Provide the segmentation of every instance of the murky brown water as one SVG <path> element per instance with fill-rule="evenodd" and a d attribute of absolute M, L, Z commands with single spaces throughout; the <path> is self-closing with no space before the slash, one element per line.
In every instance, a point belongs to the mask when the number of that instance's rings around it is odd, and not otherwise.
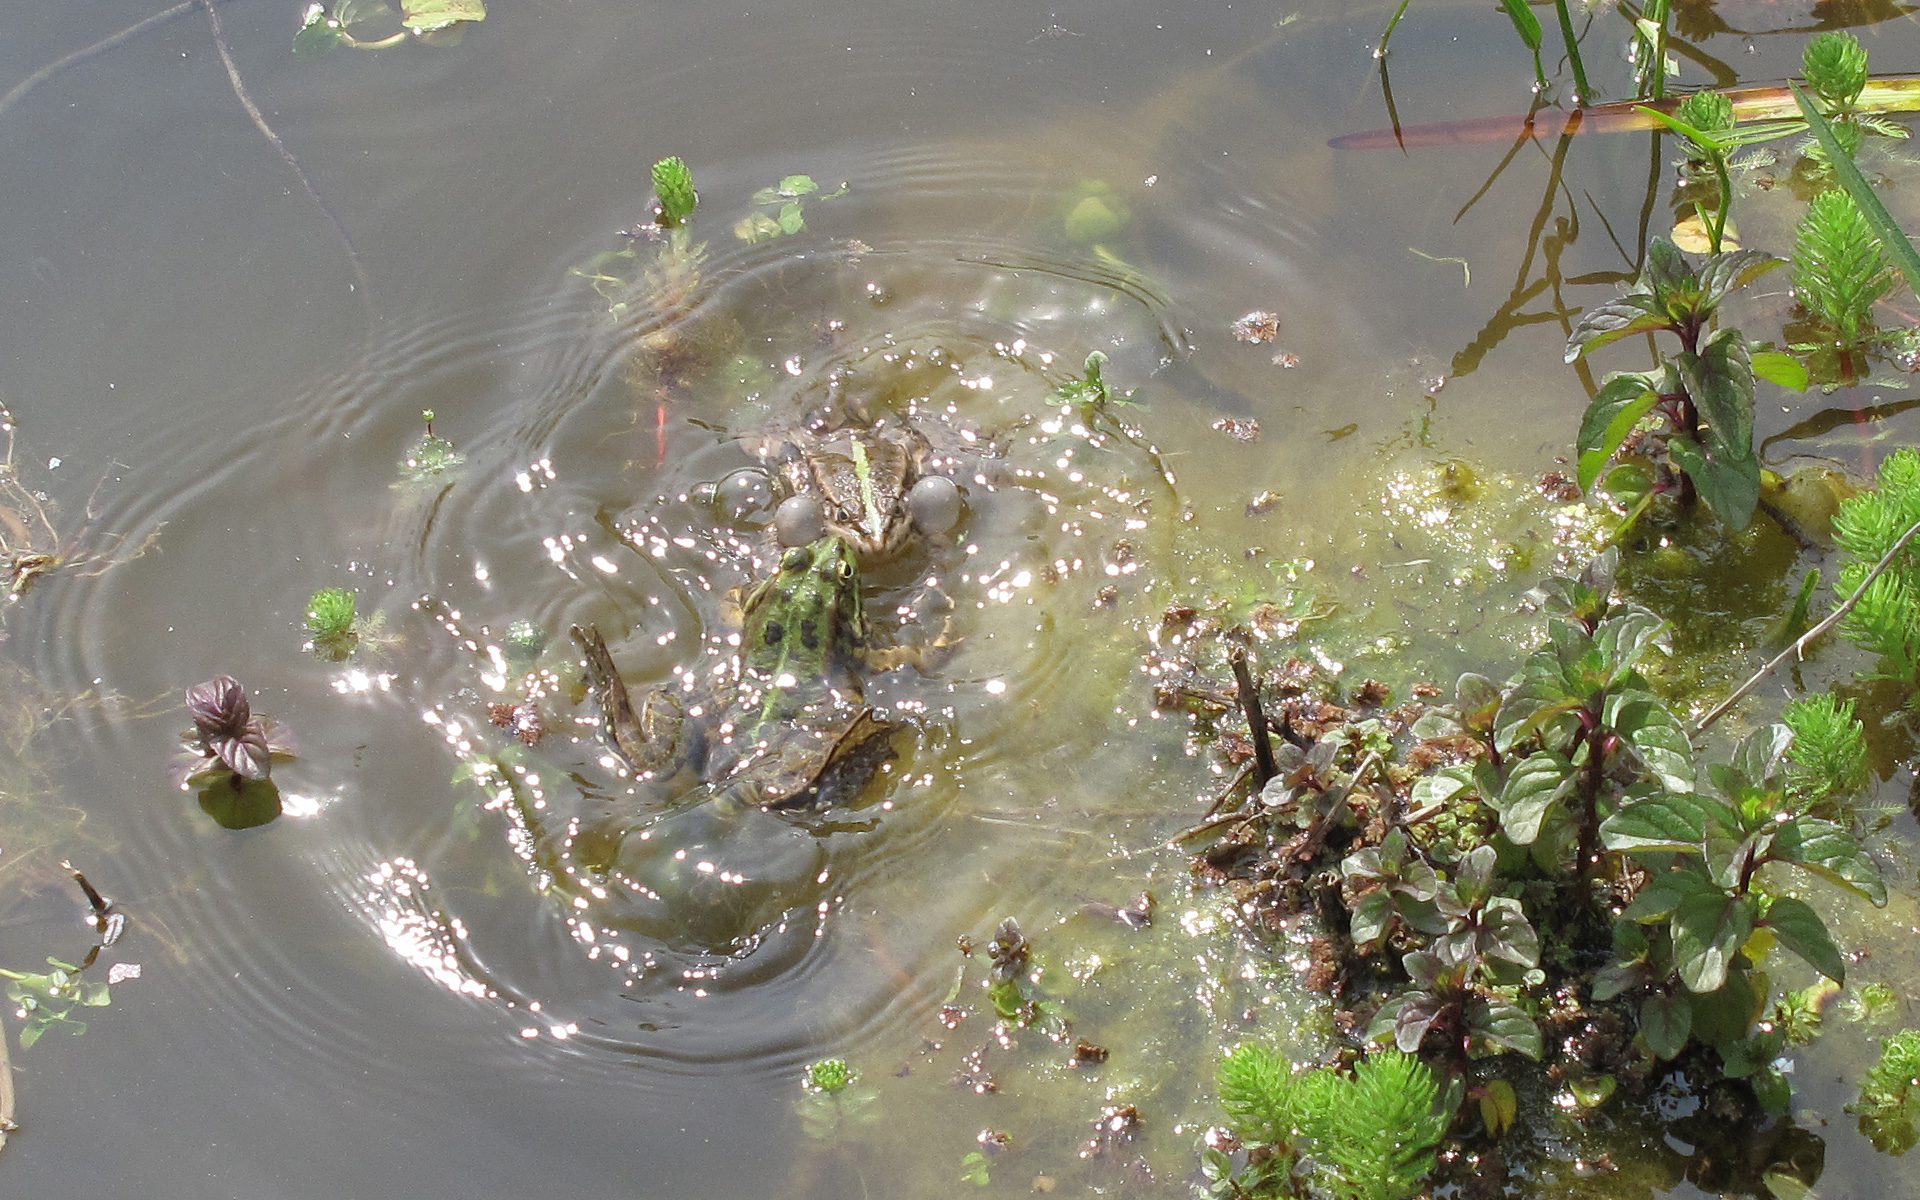
<path fill-rule="evenodd" d="M 107 957 L 142 965 L 85 1033 L 13 1050 L 23 1129 L 0 1156 L 5 1194 L 170 1197 L 954 1194 L 982 1129 L 1013 1138 L 990 1163 L 993 1189 L 1185 1195 L 1215 1052 L 1250 1028 L 1316 1046 L 1316 1006 L 1242 950 L 1163 844 L 1216 783 L 1151 707 L 1147 638 L 1167 602 L 1303 587 L 1341 610 L 1315 646 L 1395 685 L 1506 662 L 1533 632 L 1498 617 L 1582 536 L 1531 484 L 1568 452 L 1583 394 L 1560 358 L 1566 318 L 1630 265 L 1652 164 L 1645 135 L 1575 142 L 1536 236 L 1553 144 L 1529 145 L 1463 217 L 1508 146 L 1335 155 L 1327 137 L 1387 123 L 1370 50 L 1387 8 L 789 4 L 731 10 L 574 3 L 503 4 L 459 45 L 294 58 L 294 7 L 238 0 L 220 9 L 239 73 L 348 236 L 367 275 L 235 98 L 199 11 L 54 74 L 0 114 L 11 183 L 0 211 L 0 395 L 19 421 L 21 477 L 50 497 L 79 554 L 127 561 L 51 574 L 5 614 L 3 701 L 39 719 L 0 784 L 0 966 L 84 953 L 89 938 L 57 863 L 69 857 L 126 908 L 131 932 Z M 875 698 L 921 714 L 918 740 L 846 826 L 703 830 L 720 867 L 749 862 L 755 915 L 710 928 L 681 908 L 605 920 L 538 892 L 498 806 L 461 769 L 511 741 L 485 722 L 490 672 L 412 602 L 433 594 L 475 631 L 532 621 L 562 665 L 570 622 L 635 634 L 619 653 L 630 674 L 661 680 L 719 626 L 719 596 L 753 574 L 751 535 L 687 493 L 749 465 L 738 436 L 807 401 L 842 366 L 1004 446 L 981 471 L 960 536 L 874 578 L 892 596 L 933 574 L 954 602 L 960 646 L 944 665 L 878 681 Z M 625 379 L 633 332 L 574 274 L 647 214 L 652 161 L 683 154 L 700 184 L 706 310 L 740 322 L 740 377 L 637 393 Z M 301 739 L 280 821 L 245 833 L 220 829 L 168 780 L 183 687 L 226 671 Z M 1423 2 L 1395 37 L 1393 98 L 1409 123 L 1524 109 L 1530 68 L 1498 11 Z M 985 1051 L 994 1093 L 953 1083 L 988 1036 L 980 966 L 954 949 L 1011 914 L 1033 938 L 1080 1033 L 1112 1053 L 1090 1072 L 1035 1035 Z M 1859 1036 L 1808 1053 L 1800 1077 L 1828 1150 L 1822 1195 L 1895 1195 L 1894 1163 L 1871 1154 L 1840 1111 Z M 560 815 L 618 801 L 622 786 L 563 698 L 519 782 Z M 0 81 L 17 80 L 146 14 L 10 5 Z M 1096 348 L 1146 408 L 1121 410 L 1143 444 L 1088 436 L 1046 398 Z M 1756 80 L 1787 73 L 1811 22 L 1760 4 L 1702 47 Z M 352 586 L 384 625 L 349 665 L 301 653 L 306 597 L 325 585 Z M 815 1138 L 796 1109 L 805 1062 L 844 1054 L 875 1093 L 866 1122 Z M 747 246 L 732 235 L 755 190 L 799 171 L 847 194 L 809 204 L 806 232 Z M 1910 979 L 1899 914 L 1846 917 L 1876 979 Z M 466 458 L 448 477 L 395 487 L 425 408 Z M 1131 212 L 1098 249 L 1068 237 L 1061 219 L 1100 180 Z M 1691 1195 L 1679 1158 L 1620 1150 L 1630 1185 Z M 1772 448 L 1858 468 L 1858 431 L 1846 423 Z M 1867 33 L 1877 68 L 1911 69 L 1920 39 L 1903 19 Z M 1102 1108 L 1132 1103 L 1144 1122 L 1134 1142 L 1084 1154 Z M 1161 902 L 1151 931 L 1088 914 L 1146 887 Z M 1741 214 L 1751 243 L 1784 246 L 1789 215 L 1758 200 Z M 1280 315 L 1276 341 L 1237 342 L 1229 324 L 1255 308 Z M 1508 297 L 1552 259 L 1566 285 Z M 1759 638 L 1765 597 L 1727 615 Z M 937 1014 L 952 997 L 974 1010 L 953 1030 Z M 1889 871 L 1903 906 L 1916 901 L 1909 869 Z M 1860 665 L 1835 651 L 1809 681 Z M 1806 415 L 1762 412 L 1763 437 Z M 1777 563 L 1755 591 L 1791 594 Z M 728 958 L 742 919 L 758 948 Z M 1779 294 L 1751 306 L 1778 328 Z"/>

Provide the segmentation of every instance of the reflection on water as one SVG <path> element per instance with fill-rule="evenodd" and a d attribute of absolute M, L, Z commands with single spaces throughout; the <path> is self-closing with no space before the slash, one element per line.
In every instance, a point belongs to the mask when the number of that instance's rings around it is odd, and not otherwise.
<path fill-rule="evenodd" d="M 125 906 L 147 971 L 80 1042 L 33 1048 L 28 1132 L 6 1148 L 9 1186 L 163 1195 L 484 1194 L 594 1188 L 648 1171 L 647 1191 L 950 1194 L 964 1172 L 1001 1188 L 1184 1194 L 1218 1049 L 1254 1033 L 1312 1057 L 1328 1030 L 1288 968 L 1248 951 L 1221 896 L 1194 887 L 1166 842 L 1217 788 L 1141 665 L 1171 606 L 1281 601 L 1305 651 L 1398 686 L 1509 656 L 1519 632 L 1487 621 L 1592 535 L 1535 485 L 1564 450 L 1577 404 L 1542 287 L 1499 277 L 1531 254 L 1539 191 L 1497 190 L 1453 223 L 1505 148 L 1432 159 L 1333 157 L 1329 135 L 1378 125 L 1367 14 L 1167 13 L 1148 5 L 922 14 L 816 2 L 729 18 L 597 4 L 498 11 L 459 47 L 307 61 L 285 54 L 289 13 L 236 0 L 223 10 L 239 68 L 363 255 L 376 322 L 367 333 L 334 236 L 239 111 L 200 25 L 179 20 L 42 85 L 3 115 L 22 192 L 5 212 L 0 292 L 11 304 L 0 390 L 59 468 L 38 478 L 113 569 L 50 573 L 6 613 L 7 653 L 39 683 L 30 775 L 0 777 L 0 882 L 80 829 L 92 878 Z M 728 661 L 729 595 L 771 570 L 776 444 L 829 397 L 923 428 L 966 496 L 959 529 L 867 569 L 869 616 L 905 641 L 950 603 L 955 643 L 945 662 L 872 675 L 866 697 L 914 728 L 857 804 L 800 819 L 709 803 L 658 806 L 605 748 L 566 631 L 598 624 L 637 691 Z M 302 739 L 275 823 L 222 831 L 163 781 L 184 684 L 231 672 Z M 646 215 L 648 163 L 672 152 L 692 161 L 700 185 L 698 286 L 617 312 L 577 274 Z M 1511 170 L 1589 199 L 1550 233 L 1556 281 L 1623 268 L 1594 226 L 1634 227 L 1646 159 L 1596 142 Z M 1507 39 L 1499 15 L 1422 4 L 1395 40 L 1400 106 L 1512 108 L 1509 82 L 1457 64 L 1444 22 Z M 1017 916 L 1073 1035 L 995 1032 L 981 951 L 1002 917 Z M 299 654 L 306 597 L 322 586 L 351 587 L 380 627 L 345 664 Z M 757 190 L 801 171 L 847 194 L 806 207 L 806 230 L 749 244 L 732 236 Z M 850 1061 L 877 1117 L 802 1121 L 801 1066 L 834 1052 Z M 105 33 L 25 7 L 6 66 L 21 75 Z M 0 963 L 56 952 L 69 907 L 29 902 L 0 934 Z M 1096 414 L 1052 398 L 1096 349 L 1141 406 Z M 571 878 L 550 846 L 610 815 L 626 840 Z M 399 479 L 425 409 L 464 460 L 424 479 Z M 1276 313 L 1274 341 L 1236 340 L 1235 318 Z M 543 732 L 531 747 L 491 721 L 495 704 Z M 1156 898 L 1150 927 L 1113 918 L 1141 890 Z M 1680 1169 L 1664 1158 L 1633 1178 L 1667 1188 Z M 121 1131 L 111 1160 L 92 1152 L 100 1128 Z"/>

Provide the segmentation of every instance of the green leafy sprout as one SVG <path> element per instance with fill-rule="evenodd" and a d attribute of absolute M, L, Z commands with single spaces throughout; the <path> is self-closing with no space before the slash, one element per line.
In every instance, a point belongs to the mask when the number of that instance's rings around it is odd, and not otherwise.
<path fill-rule="evenodd" d="M 1858 1117 L 1860 1130 L 1879 1150 L 1897 1156 L 1903 1155 L 1920 1141 L 1920 1032 L 1903 1030 L 1883 1040 L 1881 1057 L 1862 1083 L 1860 1097 L 1847 1109 Z"/>
<path fill-rule="evenodd" d="M 656 196 L 655 214 L 657 223 L 662 227 L 671 229 L 683 226 L 696 208 L 698 197 L 690 169 L 681 157 L 674 156 L 659 160 L 652 167 L 651 174 Z"/>
<path fill-rule="evenodd" d="M 1296 1073 L 1290 1062 L 1264 1046 L 1248 1042 L 1222 1059 L 1217 1072 L 1217 1090 L 1235 1136 L 1256 1149 L 1249 1160 L 1263 1175 L 1284 1186 L 1308 1162 L 1320 1189 L 1346 1200 L 1404 1200 L 1417 1194 L 1433 1165 L 1435 1149 L 1447 1131 L 1462 1090 L 1457 1086 L 1443 1088 L 1433 1070 L 1413 1056 L 1391 1049 L 1378 1051 L 1357 1064 L 1350 1075 L 1324 1067 Z"/>
<path fill-rule="evenodd" d="M 352 635 L 356 616 L 356 593 L 345 589 L 331 587 L 318 590 L 310 597 L 306 612 L 306 629 L 317 638 L 345 638 Z"/>
<path fill-rule="evenodd" d="M 845 1058 L 829 1057 L 814 1062 L 807 1069 L 806 1086 L 814 1091 L 831 1094 L 843 1091 L 856 1078 Z"/>
<path fill-rule="evenodd" d="M 1907 529 L 1920 521 L 1920 453 L 1905 446 L 1882 461 L 1876 486 L 1842 502 L 1834 520 L 1834 537 L 1843 555 L 1837 591 L 1844 596 L 1854 596 L 1875 564 L 1893 548 Z M 1850 640 L 1882 657 L 1881 675 L 1911 683 L 1920 677 L 1920 554 L 1910 544 L 1895 557 L 1889 568 L 1869 583 L 1840 627 Z"/>
<path fill-rule="evenodd" d="M 1795 792 L 1816 803 L 1831 797 L 1844 797 L 1862 792 L 1870 779 L 1864 727 L 1854 715 L 1854 701 L 1842 701 L 1829 692 L 1792 699 L 1785 706 L 1780 719 L 1794 734 L 1790 750 L 1789 784 Z"/>
<path fill-rule="evenodd" d="M 1053 388 L 1052 397 L 1056 402 L 1076 406 L 1080 411 L 1083 419 L 1089 421 L 1114 406 L 1145 407 L 1132 399 L 1135 390 L 1118 392 L 1104 379 L 1103 370 L 1108 358 L 1103 352 L 1096 350 L 1089 353 L 1085 360 L 1083 377 L 1066 380 Z"/>
<path fill-rule="evenodd" d="M 1842 346 L 1856 346 L 1868 340 L 1875 330 L 1872 307 L 1889 293 L 1897 280 L 1881 243 L 1854 200 L 1844 190 L 1829 190 L 1813 198 L 1797 232 L 1791 267 L 1796 296 L 1811 316 Z"/>
<path fill-rule="evenodd" d="M 353 591 L 336 587 L 318 589 L 309 599 L 305 615 L 305 625 L 315 651 L 339 661 L 351 655 L 359 643 L 362 623 L 356 614 L 357 598 Z"/>
<path fill-rule="evenodd" d="M 436 435 L 433 430 L 434 410 L 423 410 L 421 415 L 425 425 L 425 433 L 409 452 L 402 464 L 403 482 L 426 482 L 450 472 L 464 462 L 464 455 L 458 452 L 451 442 Z"/>

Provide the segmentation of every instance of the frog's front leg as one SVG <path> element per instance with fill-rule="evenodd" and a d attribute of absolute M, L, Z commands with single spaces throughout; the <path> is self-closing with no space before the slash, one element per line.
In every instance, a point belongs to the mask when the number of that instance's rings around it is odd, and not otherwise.
<path fill-rule="evenodd" d="M 589 688 L 601 711 L 605 731 L 614 750 L 636 772 L 648 776 L 670 767 L 680 749 L 684 734 L 685 715 L 679 700 L 669 692 L 655 690 L 648 695 L 644 708 L 637 712 L 603 638 L 595 626 L 573 626 L 571 632 L 585 659 Z"/>

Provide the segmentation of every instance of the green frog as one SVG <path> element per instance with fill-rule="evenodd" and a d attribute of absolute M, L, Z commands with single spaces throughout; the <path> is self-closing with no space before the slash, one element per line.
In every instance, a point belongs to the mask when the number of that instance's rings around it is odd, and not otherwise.
<path fill-rule="evenodd" d="M 639 774 L 654 779 L 672 778 L 685 766 L 698 772 L 701 781 L 749 803 L 766 808 L 829 807 L 854 794 L 892 753 L 891 739 L 898 727 L 863 704 L 861 678 L 865 671 L 898 665 L 896 654 L 874 651 L 862 603 L 859 568 L 853 547 L 836 535 L 785 550 L 777 572 L 747 592 L 742 602 L 742 633 L 736 680 L 708 695 L 687 697 L 655 690 L 637 710 L 597 628 L 574 626 L 573 635 L 585 654 L 590 689 L 599 704 L 613 749 Z"/>
<path fill-rule="evenodd" d="M 915 428 L 878 424 L 849 426 L 823 433 L 810 430 L 793 431 L 783 441 L 780 471 L 792 494 L 775 511 L 775 529 L 783 545 L 794 546 L 830 533 L 845 541 L 865 566 L 892 559 L 918 535 L 939 537 L 959 523 L 963 499 L 953 479 L 932 469 L 933 452 L 925 436 Z"/>

